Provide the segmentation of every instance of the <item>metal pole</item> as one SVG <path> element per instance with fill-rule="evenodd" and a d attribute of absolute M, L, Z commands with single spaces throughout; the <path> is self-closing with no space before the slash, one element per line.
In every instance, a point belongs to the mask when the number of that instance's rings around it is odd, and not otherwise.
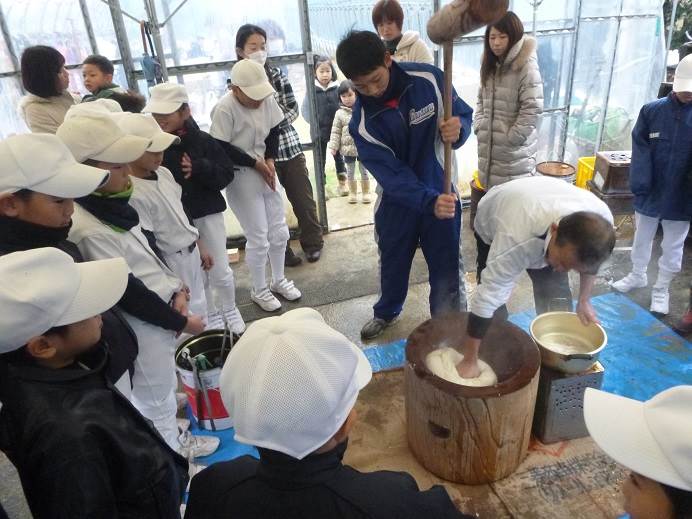
<path fill-rule="evenodd" d="M 99 54 L 99 50 L 92 23 L 86 0 L 79 0 L 81 10 L 87 33 L 89 39 L 93 54 Z"/>
<path fill-rule="evenodd" d="M 178 55 L 175 34 L 171 23 L 167 28 L 167 34 L 174 66 L 180 66 L 180 61 Z M 173 13 L 170 13 L 169 4 L 169 0 L 163 0 L 162 3 L 163 15 L 167 18 L 161 25 L 162 28 L 185 3 L 187 0 L 183 1 L 176 9 Z M 180 74 L 176 76 L 179 83 L 184 85 L 184 77 Z"/>
<path fill-rule="evenodd" d="M 606 97 L 604 101 L 600 124 L 599 124 L 596 142 L 596 153 L 600 150 L 607 116 L 609 99 L 610 99 L 610 91 L 611 91 L 614 68 L 618 50 L 618 45 L 622 18 L 622 9 L 623 1 L 621 0 L 620 5 L 619 14 L 617 20 L 617 25 L 614 45 L 614 49 L 610 66 L 608 86 Z"/>
<path fill-rule="evenodd" d="M 169 78 L 166 63 L 165 55 L 161 39 L 160 30 L 157 18 L 155 6 L 153 0 L 144 0 L 145 9 L 151 25 L 151 31 L 157 57 L 161 66 L 163 80 L 167 82 Z"/>
<path fill-rule="evenodd" d="M 305 55 L 304 66 L 306 82 L 306 94 L 308 97 L 308 102 L 311 108 L 310 123 L 311 128 L 318 128 L 316 108 L 317 109 L 313 82 L 310 78 L 314 78 L 313 65 L 313 57 L 310 33 L 309 16 L 307 0 L 299 0 L 299 7 L 302 45 Z M 315 181 L 317 189 L 317 203 L 319 211 L 319 220 L 325 232 L 328 232 L 328 221 L 325 194 L 325 184 L 321 169 L 322 159 L 320 146 L 317 146 L 318 142 L 312 141 L 313 153 L 313 162 L 315 174 Z"/>
<path fill-rule="evenodd" d="M 8 51 L 10 59 L 13 65 L 15 71 L 20 71 L 20 64 L 13 46 L 12 40 L 9 31 L 4 13 L 2 9 L 2 5 L 0 3 L 0 30 L 5 41 Z M 20 86 L 23 91 L 23 86 L 20 81 Z"/>
<path fill-rule="evenodd" d="M 119 0 L 109 0 L 108 3 L 116 36 L 116 40 L 120 51 L 121 57 L 129 88 L 139 92 L 138 84 L 135 75 L 135 69 L 128 38 L 124 23 L 123 15 Z"/>
<path fill-rule="evenodd" d="M 560 161 L 564 161 L 564 153 L 566 145 L 567 133 L 569 122 L 569 118 L 571 107 L 571 101 L 573 88 L 574 76 L 576 68 L 576 62 L 579 39 L 582 7 L 582 0 L 577 0 L 576 16 L 573 45 L 571 56 L 571 63 L 566 92 L 566 119 L 562 131 L 560 139 L 560 144 L 561 148 L 559 152 Z"/>
<path fill-rule="evenodd" d="M 674 30 L 674 26 L 677 12 L 677 8 L 680 0 L 673 0 L 669 29 L 666 47 L 666 64 L 667 62 L 667 52 L 670 51 L 671 46 L 672 42 L 672 38 Z"/>

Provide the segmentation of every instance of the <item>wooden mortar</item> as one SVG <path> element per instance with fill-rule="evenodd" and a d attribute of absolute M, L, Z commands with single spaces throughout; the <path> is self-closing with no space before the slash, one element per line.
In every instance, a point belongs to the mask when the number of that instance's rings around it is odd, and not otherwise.
<path fill-rule="evenodd" d="M 466 484 L 482 484 L 498 480 L 511 474 L 526 456 L 530 437 L 537 393 L 540 358 L 539 350 L 529 335 L 516 326 L 506 321 L 494 321 L 482 343 L 480 357 L 494 369 L 499 381 L 495 386 L 481 387 L 461 386 L 432 375 L 425 362 L 426 355 L 445 342 L 452 348 L 461 341 L 465 333 L 468 313 L 450 315 L 424 322 L 413 331 L 407 340 L 405 372 L 405 398 L 408 442 L 411 450 L 420 463 L 433 474 L 450 481 Z"/>

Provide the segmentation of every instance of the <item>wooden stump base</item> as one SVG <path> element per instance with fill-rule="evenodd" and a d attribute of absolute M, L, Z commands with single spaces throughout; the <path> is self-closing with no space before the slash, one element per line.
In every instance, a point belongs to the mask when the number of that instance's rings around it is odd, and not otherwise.
<path fill-rule="evenodd" d="M 443 479 L 464 484 L 481 484 L 498 480 L 511 474 L 526 456 L 530 437 L 536 399 L 540 361 L 539 351 L 530 336 L 509 322 L 494 322 L 483 342 L 480 355 L 498 374 L 498 384 L 490 387 L 470 387 L 453 384 L 433 375 L 424 363 L 427 354 L 443 343 L 452 344 L 451 339 L 462 337 L 466 326 L 467 314 L 456 314 L 423 323 L 410 336 L 407 343 L 405 373 L 405 390 L 408 443 L 415 456 L 426 469 Z"/>

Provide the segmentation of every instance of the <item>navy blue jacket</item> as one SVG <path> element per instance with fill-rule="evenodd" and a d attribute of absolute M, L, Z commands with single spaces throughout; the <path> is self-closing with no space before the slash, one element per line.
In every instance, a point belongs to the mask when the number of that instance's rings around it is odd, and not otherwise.
<path fill-rule="evenodd" d="M 259 448 L 260 460 L 247 456 L 209 466 L 192 479 L 185 519 L 211 519 L 230 517 L 239 519 L 472 519 L 457 510 L 443 486 L 436 485 L 425 491 L 420 491 L 414 478 L 405 472 L 382 471 L 363 473 L 341 463 L 347 446 L 345 442 L 330 451 L 320 454 L 312 454 L 299 461 L 279 452 Z"/>
<path fill-rule="evenodd" d="M 692 103 L 681 104 L 672 92 L 666 97 L 647 104 L 641 110 L 632 134 L 632 155 L 629 180 L 631 190 L 635 196 L 634 203 L 635 210 L 644 215 L 669 220 L 685 221 L 692 217 Z"/>
<path fill-rule="evenodd" d="M 443 117 L 442 95 L 443 85 L 443 72 L 432 65 L 413 63 L 392 63 L 390 69 L 390 80 L 386 91 L 380 98 L 374 98 L 358 94 L 349 128 L 356 144 L 359 158 L 383 188 L 383 203 L 390 202 L 400 204 L 420 213 L 433 213 L 435 199 L 443 192 L 443 145 L 438 126 Z M 454 149 L 459 148 L 471 134 L 472 109 L 454 91 L 452 114 L 461 118 L 462 128 L 459 140 L 452 145 Z"/>
<path fill-rule="evenodd" d="M 215 139 L 205 132 L 201 131 L 191 120 L 186 120 L 183 132 L 179 132 L 180 143 L 171 145 L 164 153 L 163 165 L 171 171 L 177 183 L 181 185 L 182 190 L 181 201 L 188 217 L 195 219 L 222 212 L 227 208 L 226 203 L 221 192 L 234 179 L 234 165 L 220 144 Z M 182 170 L 181 160 L 186 152 L 192 161 L 192 175 L 187 180 Z"/>

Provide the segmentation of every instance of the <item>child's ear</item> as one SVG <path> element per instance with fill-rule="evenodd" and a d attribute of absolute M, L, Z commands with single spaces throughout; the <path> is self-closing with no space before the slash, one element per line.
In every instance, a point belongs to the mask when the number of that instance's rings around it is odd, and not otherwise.
<path fill-rule="evenodd" d="M 106 74 L 105 77 L 108 83 L 112 83 L 113 81 L 113 74 Z"/>
<path fill-rule="evenodd" d="M 56 348 L 49 336 L 42 335 L 33 338 L 29 340 L 26 346 L 27 352 L 33 357 L 38 359 L 47 360 L 53 358 L 57 352 Z"/>
<path fill-rule="evenodd" d="M 4 195 L 0 195 L 0 214 L 9 217 L 17 217 L 19 212 L 17 205 L 17 198 L 11 194 L 6 194 Z"/>

